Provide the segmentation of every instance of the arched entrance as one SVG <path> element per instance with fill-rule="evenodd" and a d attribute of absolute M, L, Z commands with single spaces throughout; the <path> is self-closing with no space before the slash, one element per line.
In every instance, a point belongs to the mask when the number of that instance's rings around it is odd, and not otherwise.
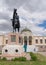
<path fill-rule="evenodd" d="M 27 36 L 24 36 L 24 51 L 27 52 Z"/>
<path fill-rule="evenodd" d="M 28 45 L 27 44 L 27 36 L 24 36 L 24 44 Z"/>

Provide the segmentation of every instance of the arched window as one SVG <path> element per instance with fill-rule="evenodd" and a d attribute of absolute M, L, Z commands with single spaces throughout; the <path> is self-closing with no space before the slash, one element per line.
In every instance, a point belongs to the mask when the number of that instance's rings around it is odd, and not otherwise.
<path fill-rule="evenodd" d="M 37 45 L 38 42 L 38 39 L 35 40 Z"/>
<path fill-rule="evenodd" d="M 29 45 L 33 44 L 32 43 L 32 36 L 29 36 Z"/>

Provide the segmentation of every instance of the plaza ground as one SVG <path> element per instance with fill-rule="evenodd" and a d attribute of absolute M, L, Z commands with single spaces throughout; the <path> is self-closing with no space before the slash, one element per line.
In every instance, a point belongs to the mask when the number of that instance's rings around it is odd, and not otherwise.
<path fill-rule="evenodd" d="M 46 52 L 38 52 L 38 53 L 44 55 L 42 56 L 46 56 Z"/>

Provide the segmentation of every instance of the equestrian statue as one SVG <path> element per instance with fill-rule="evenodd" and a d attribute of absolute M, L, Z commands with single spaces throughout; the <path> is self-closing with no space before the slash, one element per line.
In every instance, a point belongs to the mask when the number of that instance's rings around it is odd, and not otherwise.
<path fill-rule="evenodd" d="M 11 19 L 12 21 L 13 33 L 15 30 L 15 33 L 17 28 L 19 33 L 20 27 L 19 17 L 17 13 L 17 9 L 14 9 L 13 15 L 13 19 Z"/>

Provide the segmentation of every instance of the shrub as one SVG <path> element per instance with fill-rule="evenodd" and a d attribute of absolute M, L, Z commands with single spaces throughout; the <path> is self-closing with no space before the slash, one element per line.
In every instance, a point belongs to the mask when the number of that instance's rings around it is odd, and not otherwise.
<path fill-rule="evenodd" d="M 19 57 L 19 60 L 22 61 L 26 61 L 26 58 L 24 57 Z"/>
<path fill-rule="evenodd" d="M 12 59 L 12 61 L 18 61 L 19 59 L 20 58 L 16 58 Z"/>
<path fill-rule="evenodd" d="M 21 57 L 12 59 L 14 61 L 26 61 L 26 58 L 24 57 Z"/>
<path fill-rule="evenodd" d="M 31 59 L 34 61 L 38 60 L 37 59 L 36 55 L 34 53 L 30 52 Z"/>
<path fill-rule="evenodd" d="M 7 60 L 4 56 L 2 59 L 3 60 Z"/>

